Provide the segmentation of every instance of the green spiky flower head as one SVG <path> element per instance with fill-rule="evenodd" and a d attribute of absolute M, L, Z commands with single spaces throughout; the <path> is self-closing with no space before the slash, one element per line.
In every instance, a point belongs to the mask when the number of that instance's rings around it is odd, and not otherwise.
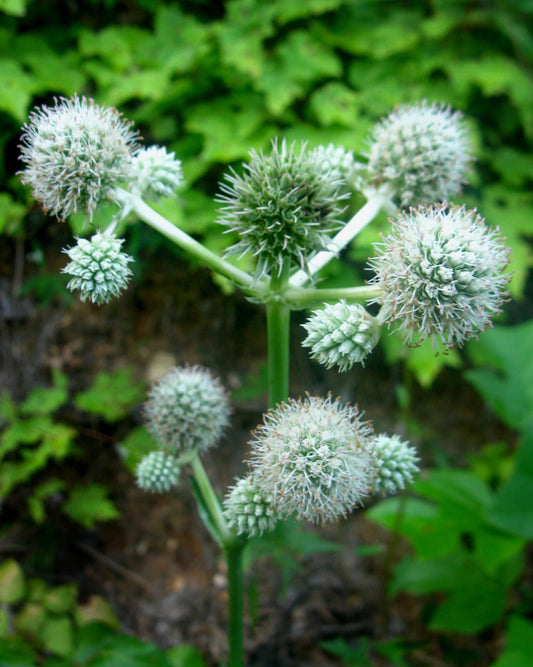
<path fill-rule="evenodd" d="M 423 205 L 430 205 L 436 202 L 448 201 L 459 192 L 464 182 L 471 155 L 466 131 L 461 114 L 443 105 L 423 103 L 411 106 L 405 105 L 400 106 L 376 126 L 371 138 L 366 177 L 369 184 L 376 187 L 385 182 L 390 183 L 394 190 L 394 202 L 401 208 Z"/>
<path fill-rule="evenodd" d="M 155 493 L 164 493 L 169 491 L 178 485 L 180 473 L 180 465 L 174 456 L 170 455 L 163 451 L 154 451 L 145 456 L 141 461 L 137 467 L 136 476 L 137 485 L 143 490 Z"/>
<path fill-rule="evenodd" d="M 164 147 L 152 146 L 139 149 L 135 154 L 132 160 L 132 175 L 128 188 L 133 192 L 149 200 L 156 201 L 163 197 L 172 197 L 176 195 L 176 191 L 183 184 L 183 174 L 180 160 L 176 159 L 174 153 L 168 153 Z"/>
<path fill-rule="evenodd" d="M 219 380 L 212 375 L 208 369 L 198 366 L 185 366 L 173 368 L 152 386 L 145 409 L 148 430 L 165 449 L 177 455 L 188 453 L 194 451 L 204 451 L 217 443 L 229 422 L 230 407 L 227 394 Z"/>
<path fill-rule="evenodd" d="M 224 514 L 229 524 L 238 534 L 250 537 L 259 536 L 274 529 L 278 521 L 278 516 L 274 508 L 272 498 L 261 491 L 255 482 L 253 475 L 248 475 L 238 480 L 236 484 L 232 487 L 224 500 Z"/>
<path fill-rule="evenodd" d="M 85 211 L 91 219 L 98 205 L 109 196 L 115 186 L 129 181 L 131 174 L 131 160 L 136 147 L 137 135 L 116 109 L 98 105 L 91 99 L 76 96 L 71 99 L 62 98 L 52 107 L 45 106 L 32 112 L 22 134 L 21 159 L 27 167 L 21 172 L 22 182 L 32 188 L 35 199 L 41 203 L 44 209 L 62 219 L 78 211 Z"/>
<path fill-rule="evenodd" d="M 417 451 L 408 442 L 402 441 L 398 435 L 379 434 L 370 439 L 369 448 L 375 460 L 378 473 L 374 489 L 376 493 L 389 494 L 397 493 L 413 482 L 414 475 L 419 471 Z"/>
<path fill-rule="evenodd" d="M 102 233 L 98 232 L 90 239 L 78 239 L 76 246 L 63 251 L 69 256 L 70 261 L 61 272 L 68 274 L 71 278 L 66 287 L 72 291 L 80 290 L 81 301 L 89 300 L 99 305 L 107 302 L 113 297 L 117 297 L 127 285 L 132 272 L 128 265 L 134 259 L 121 250 L 123 240 L 110 233 Z"/>
<path fill-rule="evenodd" d="M 308 334 L 302 345 L 311 348 L 311 357 L 328 368 L 335 366 L 342 372 L 349 370 L 357 363 L 362 363 L 378 342 L 380 335 L 380 328 L 375 318 L 370 315 L 360 304 L 350 304 L 342 300 L 336 303 L 326 305 L 323 309 L 315 311 L 303 326 Z"/>
<path fill-rule="evenodd" d="M 252 443 L 251 463 L 254 480 L 263 495 L 272 499 L 273 506 L 280 517 L 293 516 L 297 519 L 312 522 L 323 522 L 336 519 L 350 511 L 372 492 L 376 473 L 372 456 L 367 450 L 367 441 L 372 432 L 370 425 L 362 421 L 360 413 L 352 406 L 344 406 L 337 400 L 308 397 L 303 400 L 291 400 L 266 413 L 264 423 L 256 430 Z"/>
<path fill-rule="evenodd" d="M 228 255 L 242 255 L 249 253 L 256 258 L 256 276 L 280 276 L 284 268 L 306 268 L 309 253 L 323 249 L 329 238 L 328 234 L 338 227 L 341 207 L 343 181 L 338 172 L 328 168 L 311 152 L 307 151 L 304 143 L 299 146 L 275 140 L 269 155 L 251 150 L 249 162 L 244 164 L 242 176 L 233 171 L 225 175 L 218 200 L 223 206 L 219 222 L 238 234 L 240 240 L 228 249 Z"/>
<path fill-rule="evenodd" d="M 509 262 L 509 252 L 498 230 L 490 229 L 475 211 L 457 207 L 434 206 L 401 213 L 392 223 L 392 231 L 376 248 L 380 254 L 369 262 L 376 275 L 371 282 L 380 287 L 380 294 L 374 301 L 383 305 L 377 317 L 380 322 L 395 324 L 408 344 L 415 344 L 427 338 L 439 339 L 448 347 L 460 346 L 490 325 L 492 317 L 500 311 L 500 307 L 507 293 L 506 288 L 510 278 L 510 273 L 503 273 Z"/>

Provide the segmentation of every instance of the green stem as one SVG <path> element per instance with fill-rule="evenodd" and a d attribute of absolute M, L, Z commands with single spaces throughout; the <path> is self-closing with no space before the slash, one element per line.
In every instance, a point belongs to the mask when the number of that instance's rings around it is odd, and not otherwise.
<path fill-rule="evenodd" d="M 309 288 L 288 288 L 284 293 L 284 299 L 293 309 L 306 308 L 315 305 L 321 305 L 325 303 L 344 299 L 348 301 L 367 301 L 380 295 L 380 287 L 371 285 L 369 286 L 361 286 L 346 288 L 333 288 L 329 289 Z"/>
<path fill-rule="evenodd" d="M 119 188 L 115 188 L 112 193 L 115 200 L 125 206 L 127 210 L 133 210 L 142 220 L 183 249 L 201 261 L 213 270 L 231 280 L 247 294 L 259 296 L 265 293 L 266 285 L 256 280 L 246 272 L 234 266 L 214 253 L 148 206 L 140 197 Z"/>
<path fill-rule="evenodd" d="M 289 394 L 289 340 L 290 318 L 290 308 L 280 296 L 287 283 L 287 272 L 283 272 L 281 277 L 271 279 L 271 290 L 274 296 L 266 305 L 268 349 L 268 373 L 269 407 L 273 409 L 277 404 L 287 401 Z"/>
<path fill-rule="evenodd" d="M 199 490 L 214 527 L 216 528 L 219 539 L 223 544 L 231 542 L 234 537 L 224 517 L 220 503 L 213 489 L 204 467 L 197 451 L 190 455 L 189 463 Z"/>
<path fill-rule="evenodd" d="M 243 667 L 243 628 L 244 606 L 243 562 L 243 552 L 245 541 L 239 540 L 226 545 L 224 550 L 228 571 L 228 630 L 229 658 L 228 667 Z"/>

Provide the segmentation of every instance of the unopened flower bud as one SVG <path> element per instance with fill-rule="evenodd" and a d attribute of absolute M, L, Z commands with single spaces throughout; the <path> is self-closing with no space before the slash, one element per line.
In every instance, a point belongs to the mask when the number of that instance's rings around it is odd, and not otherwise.
<path fill-rule="evenodd" d="M 329 176 L 342 179 L 346 184 L 350 184 L 357 168 L 354 153 L 334 144 L 329 144 L 326 146 L 318 146 L 311 153 Z"/>
<path fill-rule="evenodd" d="M 72 276 L 66 287 L 72 291 L 80 290 L 80 297 L 82 301 L 89 300 L 100 305 L 119 295 L 126 287 L 132 272 L 128 265 L 133 261 L 132 257 L 121 251 L 123 241 L 112 234 L 98 232 L 89 239 L 78 239 L 76 246 L 69 249 L 64 250 L 71 260 L 64 268 L 62 272 Z"/>
<path fill-rule="evenodd" d="M 348 371 L 355 363 L 362 363 L 378 342 L 380 334 L 380 328 L 376 320 L 359 304 L 349 304 L 342 300 L 334 304 L 329 304 L 323 309 L 314 311 L 312 315 L 303 326 L 309 334 L 303 342 L 303 346 L 311 348 L 311 357 L 327 367 L 337 366 L 340 372 Z"/>
<path fill-rule="evenodd" d="M 152 386 L 145 408 L 148 430 L 161 445 L 174 454 L 179 455 L 197 450 L 202 451 L 214 446 L 220 438 L 229 421 L 230 408 L 227 394 L 219 380 L 211 375 L 208 370 L 199 366 L 186 366 L 172 369 Z"/>
<path fill-rule="evenodd" d="M 137 485 L 143 490 L 155 493 L 162 493 L 167 492 L 178 485 L 180 471 L 180 467 L 175 457 L 162 451 L 154 451 L 145 456 L 141 461 L 137 467 L 136 476 Z"/>
<path fill-rule="evenodd" d="M 131 191 L 149 200 L 156 201 L 162 197 L 175 197 L 176 191 L 183 182 L 183 174 L 180 160 L 176 159 L 174 153 L 167 153 L 165 147 L 151 146 L 147 148 L 140 148 L 135 154 L 132 160 L 132 178 L 128 186 Z"/>
<path fill-rule="evenodd" d="M 272 498 L 259 489 L 252 475 L 248 475 L 238 480 L 230 490 L 224 501 L 224 514 L 230 526 L 240 535 L 252 537 L 261 535 L 274 529 L 278 521 L 278 517 L 273 505 Z"/>
<path fill-rule="evenodd" d="M 398 435 L 389 436 L 385 434 L 380 434 L 370 439 L 369 450 L 374 458 L 377 471 L 377 478 L 374 489 L 375 493 L 393 494 L 405 489 L 406 485 L 412 483 L 414 475 L 419 471 L 417 451 L 408 442 L 402 441 Z"/>

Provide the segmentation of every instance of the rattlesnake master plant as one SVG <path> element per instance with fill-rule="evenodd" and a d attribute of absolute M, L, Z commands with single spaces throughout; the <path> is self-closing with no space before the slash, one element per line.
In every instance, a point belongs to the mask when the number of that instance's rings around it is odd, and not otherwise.
<path fill-rule="evenodd" d="M 22 173 L 22 181 L 31 187 L 35 198 L 48 211 L 60 218 L 65 218 L 78 211 L 85 211 L 90 219 L 102 201 L 108 197 L 113 187 L 129 181 L 131 174 L 131 159 L 136 148 L 138 135 L 116 109 L 98 105 L 91 99 L 76 96 L 72 99 L 60 98 L 52 108 L 44 106 L 31 113 L 22 135 L 21 160 L 27 165 Z"/>
<path fill-rule="evenodd" d="M 226 174 L 220 186 L 221 194 L 216 199 L 223 204 L 219 222 L 239 235 L 239 240 L 227 250 L 227 255 L 243 255 L 249 253 L 256 258 L 255 278 L 261 278 L 267 275 L 280 276 L 284 268 L 299 267 L 305 269 L 310 254 L 325 247 L 330 233 L 339 227 L 341 214 L 343 209 L 341 188 L 344 182 L 337 167 L 329 167 L 312 152 L 306 150 L 306 145 L 274 140 L 269 154 L 250 150 L 250 160 L 243 165 L 243 172 L 241 176 L 233 170 Z"/>
<path fill-rule="evenodd" d="M 459 346 L 489 326 L 494 315 L 500 312 L 510 275 L 503 273 L 509 262 L 509 253 L 498 230 L 489 229 L 477 213 L 464 208 L 440 206 L 422 208 L 401 214 L 392 223 L 392 231 L 376 248 L 380 254 L 369 262 L 375 273 L 372 283 L 379 287 L 379 295 L 374 300 L 382 306 L 378 317 L 380 321 L 395 324 L 407 343 L 412 344 L 430 337 L 441 340 L 448 347 Z"/>
<path fill-rule="evenodd" d="M 146 455 L 141 461 L 137 467 L 136 472 L 136 477 L 137 485 L 143 490 L 155 493 L 162 493 L 170 491 L 178 485 L 180 473 L 180 465 L 175 457 L 163 451 L 153 451 Z"/>
<path fill-rule="evenodd" d="M 260 536 L 264 533 L 273 531 L 279 519 L 272 497 L 258 487 L 253 475 L 249 474 L 239 479 L 229 491 L 224 500 L 224 514 L 230 526 L 235 530 L 237 534 L 249 537 Z"/>

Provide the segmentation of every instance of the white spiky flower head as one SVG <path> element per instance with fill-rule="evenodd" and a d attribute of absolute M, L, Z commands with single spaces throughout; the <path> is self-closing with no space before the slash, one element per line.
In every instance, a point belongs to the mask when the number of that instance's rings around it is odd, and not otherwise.
<path fill-rule="evenodd" d="M 178 485 L 180 473 L 180 465 L 174 456 L 168 454 L 163 451 L 153 451 L 144 457 L 136 468 L 136 481 L 138 486 L 143 490 L 155 493 L 164 493 L 169 491 Z"/>
<path fill-rule="evenodd" d="M 324 249 L 330 239 L 328 234 L 338 228 L 340 215 L 343 210 L 341 204 L 346 195 L 341 192 L 343 181 L 337 174 L 325 169 L 323 165 L 303 143 L 299 146 L 275 140 L 269 155 L 251 150 L 249 162 L 244 164 L 242 176 L 231 170 L 220 185 L 221 194 L 216 199 L 223 205 L 219 222 L 240 235 L 240 240 L 226 251 L 228 255 L 244 255 L 249 253 L 256 258 L 256 277 L 281 275 L 284 268 L 306 268 L 309 255 L 315 251 Z"/>
<path fill-rule="evenodd" d="M 380 294 L 374 301 L 383 305 L 377 317 L 380 322 L 395 323 L 407 343 L 415 345 L 426 338 L 440 339 L 446 347 L 460 346 L 492 324 L 490 319 L 500 311 L 501 304 L 507 295 L 506 288 L 511 275 L 503 273 L 509 262 L 509 250 L 504 244 L 498 229 L 489 228 L 475 210 L 467 210 L 463 207 L 434 206 L 401 213 L 392 224 L 392 232 L 375 248 L 380 254 L 369 262 L 376 275 L 371 282 L 380 287 Z"/>
<path fill-rule="evenodd" d="M 372 430 L 369 424 L 361 421 L 361 416 L 356 408 L 328 398 L 307 397 L 303 400 L 292 399 L 270 411 L 264 417 L 264 422 L 254 433 L 250 463 L 255 482 L 263 494 L 271 498 L 277 514 L 281 517 L 293 516 L 298 520 L 306 520 L 310 522 L 323 522 L 336 519 L 350 511 L 372 492 L 376 473 L 373 459 L 367 450 L 367 442 Z"/>
<path fill-rule="evenodd" d="M 328 368 L 336 366 L 340 372 L 347 371 L 357 363 L 364 364 L 364 360 L 377 344 L 380 336 L 380 327 L 375 318 L 370 315 L 361 304 L 350 304 L 342 300 L 336 303 L 327 305 L 322 309 L 314 311 L 311 316 L 303 326 L 308 334 L 302 345 L 311 348 L 311 357 Z"/>
<path fill-rule="evenodd" d="M 148 430 L 163 447 L 177 456 L 194 451 L 203 451 L 217 444 L 229 422 L 230 407 L 227 393 L 218 379 L 214 377 L 208 369 L 197 366 L 174 367 L 154 384 L 149 394 L 145 409 Z"/>
<path fill-rule="evenodd" d="M 320 145 L 312 151 L 312 154 L 322 166 L 326 173 L 333 175 L 334 177 L 342 179 L 345 183 L 350 184 L 352 180 L 357 167 L 353 151 L 350 151 L 340 146 L 331 143 L 326 146 Z"/>
<path fill-rule="evenodd" d="M 224 513 L 230 527 L 236 531 L 238 535 L 243 535 L 251 537 L 258 536 L 274 530 L 279 518 L 273 504 L 272 498 L 260 490 L 255 481 L 253 475 L 249 474 L 239 479 L 235 485 L 231 488 L 224 500 Z"/>
<path fill-rule="evenodd" d="M 98 205 L 109 196 L 114 187 L 128 181 L 131 173 L 131 159 L 136 146 L 137 134 L 116 109 L 98 105 L 91 99 L 76 96 L 71 99 L 59 98 L 53 107 L 44 106 L 32 112 L 23 129 L 21 149 L 21 160 L 27 165 L 21 173 L 21 181 L 32 188 L 35 199 L 41 203 L 44 209 L 62 219 L 78 211 L 85 211 L 91 219 Z"/>
<path fill-rule="evenodd" d="M 181 161 L 176 158 L 174 152 L 168 153 L 164 147 L 152 146 L 145 148 L 141 148 L 135 154 L 132 160 L 132 177 L 128 187 L 133 193 L 152 201 L 156 201 L 162 197 L 172 197 L 176 195 L 176 191 L 183 183 L 183 175 Z"/>
<path fill-rule="evenodd" d="M 63 268 L 62 272 L 72 276 L 66 287 L 72 291 L 79 290 L 82 302 L 88 300 L 99 305 L 107 302 L 113 297 L 117 297 L 127 285 L 132 274 L 129 264 L 134 259 L 121 250 L 123 239 L 117 238 L 114 234 L 97 232 L 91 239 L 78 239 L 76 245 L 63 251 L 70 257 L 70 262 Z"/>
<path fill-rule="evenodd" d="M 419 470 L 418 464 L 419 460 L 415 448 L 406 441 L 402 441 L 398 435 L 379 434 L 370 439 L 369 449 L 375 459 L 377 471 L 377 478 L 374 489 L 375 493 L 388 494 L 393 494 L 405 489 L 407 485 L 412 483 L 414 476 Z"/>
<path fill-rule="evenodd" d="M 424 102 L 412 106 L 402 105 L 376 125 L 370 140 L 370 149 L 368 153 L 367 178 L 370 185 L 377 187 L 385 182 L 390 183 L 394 190 L 393 200 L 401 208 L 423 205 L 430 205 L 436 202 L 449 201 L 461 190 L 471 158 L 471 153 L 466 130 L 460 113 L 442 104 Z"/>

